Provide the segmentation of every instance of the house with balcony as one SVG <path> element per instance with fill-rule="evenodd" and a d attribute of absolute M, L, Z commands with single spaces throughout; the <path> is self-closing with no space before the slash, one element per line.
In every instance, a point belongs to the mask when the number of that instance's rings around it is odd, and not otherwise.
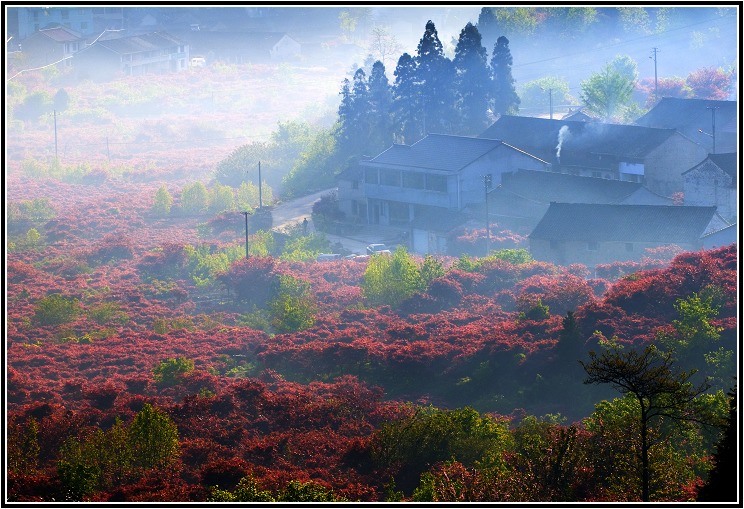
<path fill-rule="evenodd" d="M 189 68 L 189 47 L 181 40 L 165 32 L 154 32 L 140 35 L 107 39 L 103 38 L 96 40 L 75 56 L 74 64 L 80 78 L 103 79 L 111 79 L 119 75 L 136 76 L 151 74 L 164 74 L 184 71 Z"/>
<path fill-rule="evenodd" d="M 630 205 L 559 203 L 550 203 L 548 210 L 529 236 L 529 249 L 534 259 L 560 265 L 583 264 L 590 268 L 618 261 L 640 261 L 647 249 L 670 245 L 676 245 L 687 251 L 696 251 L 705 248 L 704 236 L 730 226 L 716 212 L 715 207 L 648 205 Z"/>
<path fill-rule="evenodd" d="M 682 172 L 701 162 L 708 154 L 706 149 L 675 129 L 613 124 L 588 121 L 553 120 L 541 118 L 504 115 L 480 135 L 484 138 L 498 139 L 550 163 L 553 171 L 575 175 L 640 183 L 656 194 L 668 197 L 683 190 Z"/>
<path fill-rule="evenodd" d="M 710 153 L 729 153 L 737 151 L 738 136 L 737 101 L 731 101 L 664 97 L 650 110 L 636 120 L 635 125 L 655 128 L 674 129 L 705 148 Z"/>
<path fill-rule="evenodd" d="M 348 169 L 338 176 L 339 207 L 352 222 L 399 227 L 408 233 L 413 241 L 413 250 L 419 252 L 445 252 L 446 225 L 450 225 L 452 216 L 467 220 L 471 208 L 485 203 L 486 189 L 501 184 L 501 174 L 522 169 L 545 171 L 549 169 L 548 163 L 500 140 L 460 136 L 430 134 L 412 145 L 395 144 L 375 157 L 360 162 L 357 167 Z"/>

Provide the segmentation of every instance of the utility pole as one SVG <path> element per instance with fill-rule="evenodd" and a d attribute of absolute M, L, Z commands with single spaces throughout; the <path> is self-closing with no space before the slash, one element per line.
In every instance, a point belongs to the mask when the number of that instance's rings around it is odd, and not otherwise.
<path fill-rule="evenodd" d="M 245 257 L 248 258 L 249 256 L 248 232 L 248 215 L 251 214 L 247 211 L 243 211 L 245 212 L 241 212 L 245 217 Z"/>
<path fill-rule="evenodd" d="M 716 106 L 710 106 L 706 108 L 711 110 L 712 116 L 712 143 L 713 141 L 712 149 L 712 153 L 715 154 L 716 152 L 716 110 L 719 108 Z"/>
<path fill-rule="evenodd" d="M 550 114 L 550 118 L 552 121 L 553 117 L 553 103 L 552 92 L 552 88 L 550 88 L 549 90 L 548 88 L 549 94 Z"/>
<path fill-rule="evenodd" d="M 262 162 L 258 161 L 258 178 L 259 200 L 259 209 L 263 208 L 262 201 L 262 186 L 261 167 L 261 163 Z"/>
<path fill-rule="evenodd" d="M 490 174 L 484 176 L 485 203 L 486 219 L 486 256 L 488 256 L 490 252 L 490 221 L 489 214 L 488 193 L 492 186 L 492 175 Z"/>
<path fill-rule="evenodd" d="M 58 164 L 58 145 L 57 132 L 56 109 L 53 110 L 54 116 L 54 129 L 55 151 L 55 164 Z"/>
<path fill-rule="evenodd" d="M 655 90 L 654 94 L 655 102 L 657 102 L 659 98 L 658 95 L 658 87 L 657 64 L 657 54 L 658 50 L 655 46 L 653 49 L 652 47 L 653 55 L 653 56 L 648 58 L 652 58 L 654 61 L 654 66 L 655 86 Z"/>

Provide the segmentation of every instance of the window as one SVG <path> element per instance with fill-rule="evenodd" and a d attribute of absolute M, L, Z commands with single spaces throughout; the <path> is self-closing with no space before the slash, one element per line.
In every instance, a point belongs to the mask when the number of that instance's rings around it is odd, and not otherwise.
<path fill-rule="evenodd" d="M 61 11 L 61 15 L 62 19 L 68 19 L 69 17 L 69 11 L 66 9 L 62 9 Z"/>
<path fill-rule="evenodd" d="M 435 175 L 426 175 L 426 189 L 439 192 L 447 192 L 447 179 L 445 176 Z"/>
<path fill-rule="evenodd" d="M 414 189 L 425 189 L 425 174 L 416 172 L 405 171 L 402 176 L 403 180 L 403 187 Z"/>
<path fill-rule="evenodd" d="M 87 30 L 88 28 L 88 23 L 86 22 L 81 22 L 80 25 L 80 29 L 83 30 Z"/>
<path fill-rule="evenodd" d="M 372 184 L 378 184 L 378 173 L 377 169 L 369 168 L 365 170 L 365 183 Z"/>
<path fill-rule="evenodd" d="M 594 241 L 591 241 L 587 242 L 587 250 L 590 251 L 597 251 L 599 248 L 598 242 Z"/>
<path fill-rule="evenodd" d="M 352 215 L 359 215 L 359 204 L 356 200 L 352 200 L 351 203 L 351 209 Z"/>
<path fill-rule="evenodd" d="M 357 190 L 355 189 L 359 189 L 359 180 L 352 180 L 351 184 L 351 188 Z"/>
<path fill-rule="evenodd" d="M 380 172 L 380 184 L 390 186 L 400 186 L 400 171 L 396 170 L 382 169 Z"/>
<path fill-rule="evenodd" d="M 632 252 L 634 251 L 634 247 L 632 243 L 627 243 L 626 242 L 625 247 L 626 252 Z"/>

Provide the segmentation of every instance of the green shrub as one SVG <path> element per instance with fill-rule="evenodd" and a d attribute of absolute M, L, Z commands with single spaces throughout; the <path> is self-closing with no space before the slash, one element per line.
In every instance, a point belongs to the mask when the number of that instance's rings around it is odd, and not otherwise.
<path fill-rule="evenodd" d="M 172 386 L 177 384 L 184 375 L 194 370 L 194 361 L 184 357 L 178 357 L 176 358 L 170 358 L 161 362 L 154 368 L 153 373 L 155 381 L 162 386 Z"/>
<path fill-rule="evenodd" d="M 32 323 L 39 326 L 56 325 L 67 323 L 76 319 L 79 315 L 81 311 L 81 306 L 79 300 L 72 298 L 66 298 L 60 295 L 54 294 L 40 299 L 34 307 L 34 314 L 32 318 Z"/>

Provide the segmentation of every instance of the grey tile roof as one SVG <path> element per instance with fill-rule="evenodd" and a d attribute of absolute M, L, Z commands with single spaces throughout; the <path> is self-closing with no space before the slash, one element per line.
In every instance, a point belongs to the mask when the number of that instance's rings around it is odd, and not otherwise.
<path fill-rule="evenodd" d="M 504 174 L 501 185 L 502 191 L 515 194 L 542 203 L 559 202 L 582 203 L 618 203 L 627 198 L 643 186 L 639 183 L 635 183 L 622 181 L 571 175 L 545 171 L 519 170 L 517 172 Z"/>
<path fill-rule="evenodd" d="M 686 127 L 710 126 L 712 122 L 712 113 L 709 107 L 716 107 L 716 119 L 717 127 L 721 128 L 730 123 L 732 119 L 736 119 L 737 105 L 736 101 L 728 101 L 697 99 L 688 99 L 664 97 L 655 106 L 644 115 L 638 118 L 635 123 L 640 126 L 671 128 L 681 130 Z"/>
<path fill-rule="evenodd" d="M 500 140 L 435 134 L 430 134 L 412 145 L 394 145 L 369 161 L 375 164 L 415 167 L 420 168 L 456 172 L 503 144 Z"/>
<path fill-rule="evenodd" d="M 709 161 L 713 163 L 732 178 L 732 185 L 735 186 L 738 180 L 737 175 L 738 157 L 737 153 L 721 153 L 717 154 L 709 154 L 707 158 L 698 164 L 682 173 L 682 176 L 694 171 Z"/>
<path fill-rule="evenodd" d="M 558 203 L 554 202 L 529 236 L 533 239 L 564 241 L 589 241 L 652 242 L 692 244 L 698 243 L 712 219 L 716 209 L 714 207 L 636 205 L 614 205 Z"/>
<path fill-rule="evenodd" d="M 658 147 L 675 134 L 675 129 L 661 129 L 629 125 L 524 117 L 504 115 L 480 135 L 484 138 L 498 139 L 552 163 L 558 163 L 557 150 L 561 128 L 565 126 L 569 128 L 561 145 L 560 164 L 602 167 L 613 167 L 607 159 L 641 160 L 651 151 Z"/>
<path fill-rule="evenodd" d="M 119 54 L 130 54 L 170 48 L 182 44 L 179 40 L 170 35 L 163 32 L 155 32 L 151 33 L 134 36 L 103 40 L 96 41 L 96 44 Z"/>
<path fill-rule="evenodd" d="M 64 27 L 56 27 L 52 28 L 39 30 L 39 34 L 43 35 L 56 42 L 71 42 L 78 41 L 82 39 L 79 35 L 71 30 Z"/>

